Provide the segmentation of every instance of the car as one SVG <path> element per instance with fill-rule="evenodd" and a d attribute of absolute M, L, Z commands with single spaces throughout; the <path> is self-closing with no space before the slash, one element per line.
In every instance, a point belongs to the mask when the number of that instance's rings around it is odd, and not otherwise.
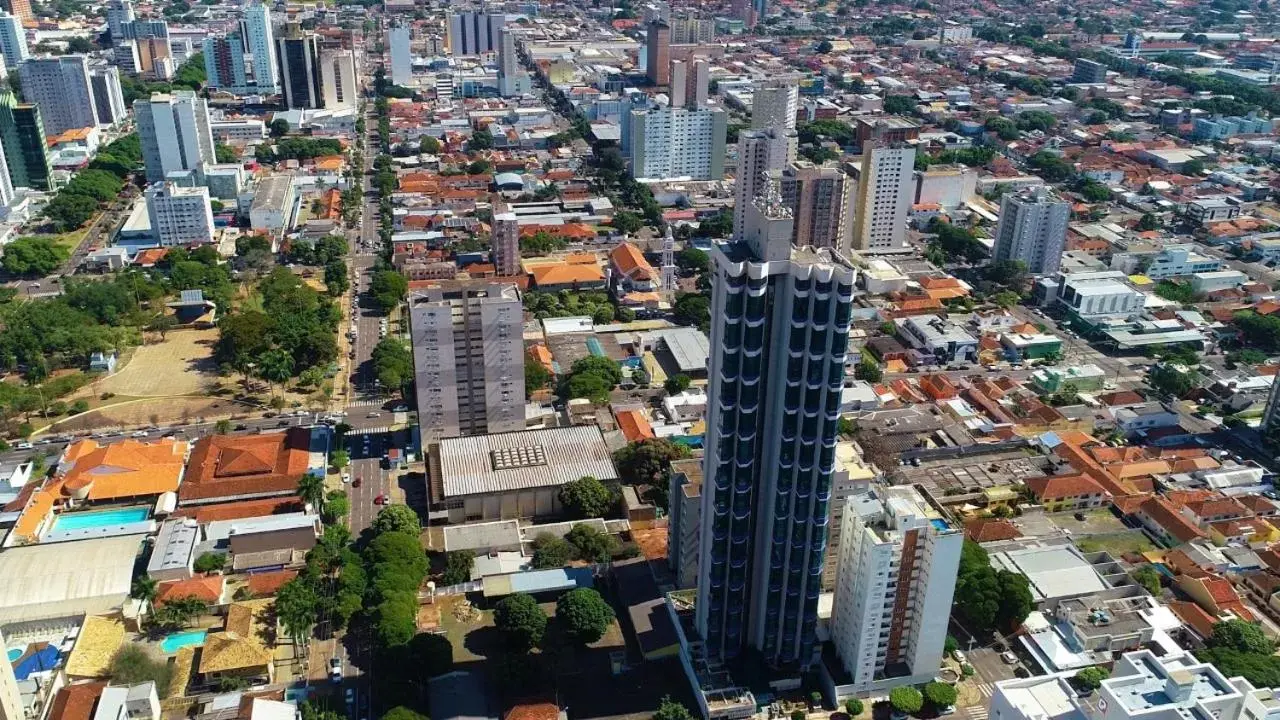
<path fill-rule="evenodd" d="M 1019 678 L 1025 678 L 1030 677 L 1030 673 L 1025 667 L 1017 666 L 1014 671 L 1015 676 Z"/>
<path fill-rule="evenodd" d="M 378 412 L 371 412 L 366 415 L 366 418 L 373 419 L 371 418 L 376 418 L 380 417 L 380 413 Z"/>
<path fill-rule="evenodd" d="M 148 431 L 144 430 L 139 430 L 131 433 L 131 437 L 139 438 L 148 436 Z"/>
<path fill-rule="evenodd" d="M 384 494 L 380 494 L 375 497 L 373 501 L 375 505 L 383 505 L 387 504 L 387 499 Z"/>
<path fill-rule="evenodd" d="M 952 653 L 955 660 L 962 665 L 966 663 L 966 658 L 963 652 L 958 649 Z"/>
<path fill-rule="evenodd" d="M 351 478 L 350 473 L 342 473 L 341 478 L 342 483 L 345 484 L 350 482 Z"/>
<path fill-rule="evenodd" d="M 1016 655 L 1010 651 L 1006 651 L 1000 655 L 1002 661 L 1007 664 L 1016 664 L 1018 661 Z"/>
<path fill-rule="evenodd" d="M 352 485 L 353 488 L 357 488 L 361 487 L 362 483 L 362 479 L 358 477 L 353 480 Z"/>
<path fill-rule="evenodd" d="M 22 450 L 31 450 L 35 446 L 30 442 L 25 441 L 14 444 L 15 449 Z"/>
<path fill-rule="evenodd" d="M 956 713 L 956 708 L 954 705 L 950 705 L 939 709 L 939 715 L 942 716 L 952 715 Z"/>
<path fill-rule="evenodd" d="M 407 412 L 409 408 L 408 408 L 407 404 L 397 404 L 391 408 L 391 412 Z"/>
<path fill-rule="evenodd" d="M 1082 522 L 1086 520 L 1086 515 L 1082 512 L 1075 512 L 1073 516 L 1077 521 L 1082 521 Z"/>
<path fill-rule="evenodd" d="M 329 667 L 329 676 L 332 682 L 337 683 L 341 683 L 343 679 L 343 666 L 341 658 L 334 657 L 329 660 L 328 669 Z"/>

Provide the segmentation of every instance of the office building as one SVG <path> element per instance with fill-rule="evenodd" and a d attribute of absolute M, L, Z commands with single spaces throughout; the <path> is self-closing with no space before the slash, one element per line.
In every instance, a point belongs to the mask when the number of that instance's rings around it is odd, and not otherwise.
<path fill-rule="evenodd" d="M 16 72 L 19 66 L 29 58 L 30 54 L 21 19 L 14 15 L 5 12 L 0 14 L 0 52 L 3 56 L 4 63 L 10 72 Z"/>
<path fill-rule="evenodd" d="M 149 100 L 138 100 L 133 103 L 148 181 L 154 183 L 163 181 L 171 172 L 188 171 L 202 173 L 204 166 L 213 164 L 216 160 L 207 103 L 193 91 L 179 89 L 171 94 L 153 94 Z"/>
<path fill-rule="evenodd" d="M 1107 75 L 1107 66 L 1098 62 L 1084 58 L 1080 58 L 1075 61 L 1071 78 L 1071 83 L 1088 84 L 1105 84 Z"/>
<path fill-rule="evenodd" d="M 515 34 L 512 28 L 505 26 L 500 30 L 498 53 L 498 75 L 500 95 L 504 97 L 513 97 L 521 94 L 520 72 L 520 64 L 515 45 Z"/>
<path fill-rule="evenodd" d="M 715 19 L 696 16 L 682 15 L 669 18 L 667 21 L 671 27 L 671 44 L 704 44 L 713 42 L 715 38 Z"/>
<path fill-rule="evenodd" d="M 678 588 L 695 588 L 698 578 L 698 562 L 700 514 L 702 479 L 702 461 L 698 459 L 672 461 L 669 478 L 668 562 Z"/>
<path fill-rule="evenodd" d="M 846 498 L 831 633 L 831 640 L 851 681 L 841 689 L 859 693 L 882 693 L 900 685 L 916 685 L 932 681 L 940 668 L 964 536 L 960 529 L 951 527 L 944 518 L 913 486 L 877 486 L 864 495 Z"/>
<path fill-rule="evenodd" d="M 359 93 L 356 83 L 355 58 L 351 49 L 321 49 L 319 59 L 323 106 L 326 110 L 352 109 L 356 107 Z"/>
<path fill-rule="evenodd" d="M 667 86 L 670 82 L 670 63 L 671 27 L 666 23 L 658 19 L 648 25 L 646 31 L 646 78 L 651 85 L 658 86 Z"/>
<path fill-rule="evenodd" d="M 895 319 L 897 335 L 907 344 L 919 351 L 928 364 L 945 365 L 957 362 L 974 362 L 977 356 L 979 341 L 959 325 L 936 315 L 925 314 Z"/>
<path fill-rule="evenodd" d="M 508 210 L 494 215 L 492 232 L 491 237 L 492 259 L 497 275 L 501 276 L 510 277 L 518 275 L 520 271 L 519 226 L 517 216 Z"/>
<path fill-rule="evenodd" d="M 1124 318 L 1141 311 L 1145 304 L 1146 296 L 1127 283 L 1127 274 L 1120 271 L 1101 271 L 1096 272 L 1061 274 L 1053 278 L 1042 278 L 1036 283 L 1035 294 L 1041 305 L 1063 304 L 1069 313 L 1083 320 L 1089 320 L 1107 317 Z"/>
<path fill-rule="evenodd" d="M 24 98 L 40 108 L 45 130 L 49 135 L 58 135 L 68 130 L 95 127 L 99 124 L 98 113 L 91 85 L 88 58 L 83 55 L 68 55 L 59 57 L 32 57 L 22 65 L 20 73 Z"/>
<path fill-rule="evenodd" d="M 394 25 L 387 30 L 387 43 L 390 54 L 390 81 L 395 85 L 408 87 L 412 82 L 411 28 L 407 25 Z"/>
<path fill-rule="evenodd" d="M 126 23 L 132 22 L 136 16 L 132 0 L 110 0 L 106 5 L 106 20 L 113 45 L 119 42 L 125 37 L 121 27 Z"/>
<path fill-rule="evenodd" d="M 1029 272 L 1037 274 L 1051 274 L 1057 272 L 1061 264 L 1070 214 L 1070 205 L 1046 187 L 1041 186 L 1016 193 L 1007 193 L 1002 197 L 1000 218 L 996 229 L 993 260 L 1019 260 L 1025 263 Z"/>
<path fill-rule="evenodd" d="M 114 126 L 127 119 L 127 108 L 124 102 L 123 94 L 118 68 L 111 66 L 99 66 L 91 70 L 90 79 L 99 125 Z"/>
<path fill-rule="evenodd" d="M 738 148 L 738 172 L 734 187 L 735 194 L 734 207 L 733 238 L 735 242 L 743 241 L 747 230 L 746 215 L 765 183 L 767 174 L 784 168 L 796 158 L 798 140 L 794 131 L 767 129 L 763 130 L 744 130 L 739 133 Z"/>
<path fill-rule="evenodd" d="M 514 284 L 482 283 L 429 288 L 410 294 L 409 307 L 415 372 L 418 416 L 423 447 L 442 438 L 515 432 L 525 430 L 525 388 L 524 383 L 523 308 Z"/>
<path fill-rule="evenodd" d="M 243 52 L 249 57 L 250 64 L 246 71 L 251 80 L 256 92 L 264 94 L 274 94 L 280 92 L 280 62 L 277 57 L 275 38 L 268 7 L 262 3 L 256 3 L 245 8 L 239 27 L 239 36 L 244 48 Z"/>
<path fill-rule="evenodd" d="M 40 111 L 36 105 L 19 103 L 15 95 L 7 89 L 0 89 L 0 140 L 6 160 L 8 175 L 13 187 L 23 187 L 46 191 L 52 189 L 51 182 L 52 173 L 47 154 L 47 144 Z"/>
<path fill-rule="evenodd" d="M 1159 280 L 1192 275 L 1199 273 L 1214 272 L 1223 269 L 1222 261 L 1217 258 L 1205 255 L 1196 251 L 1196 246 L 1192 244 L 1167 245 L 1151 258 L 1143 274 L 1152 279 Z"/>
<path fill-rule="evenodd" d="M 853 249 L 871 252 L 894 252 L 906 246 L 905 234 L 914 190 L 913 174 L 915 151 L 912 147 L 898 145 L 865 147 L 862 157 L 847 167 L 856 175 L 858 183 L 854 199 L 854 216 L 851 240 Z"/>
<path fill-rule="evenodd" d="M 4 0 L 0 5 L 5 11 L 15 16 L 22 22 L 34 21 L 35 17 L 30 0 Z"/>
<path fill-rule="evenodd" d="M 214 241 L 214 225 L 208 189 L 204 187 L 181 187 L 169 182 L 159 182 L 149 186 L 144 193 L 153 241 L 161 247 L 209 243 Z"/>
<path fill-rule="evenodd" d="M 829 516 L 828 500 L 834 468 L 843 374 L 856 271 L 842 256 L 828 249 L 796 248 L 790 244 L 792 219 L 776 188 L 764 188 L 746 217 L 749 227 L 743 242 L 714 244 L 711 253 L 714 268 L 709 398 L 703 474 L 697 596 L 695 624 L 707 662 L 720 663 L 750 652 L 772 667 L 800 673 L 810 667 L 818 650 L 816 634 Z"/>
<path fill-rule="evenodd" d="M 299 205 L 298 193 L 291 175 L 280 174 L 265 177 L 258 181 L 249 212 L 250 224 L 251 229 L 268 235 L 277 240 L 282 240 L 285 233 L 289 232 L 293 227 Z"/>
<path fill-rule="evenodd" d="M 25 720 L 26 713 L 12 663 L 7 660 L 0 664 L 0 720 Z M 6 647 L 3 634 L 0 634 L 0 647 Z"/>
<path fill-rule="evenodd" d="M 780 185 L 784 201 L 792 210 L 794 219 L 793 244 L 800 246 L 828 247 L 846 251 L 852 227 L 847 221 L 855 184 L 837 165 L 818 165 L 805 161 L 792 162 L 781 174 Z"/>
<path fill-rule="evenodd" d="M 297 24 L 291 24 L 284 37 L 277 40 L 277 54 L 279 61 L 279 79 L 285 106 L 289 109 L 317 109 L 323 107 L 323 93 L 320 83 L 318 38 L 313 32 L 301 30 Z"/>
<path fill-rule="evenodd" d="M 671 107 L 685 107 L 687 98 L 689 76 L 687 63 L 682 60 L 672 60 L 670 64 L 669 77 L 669 89 L 668 94 Z"/>
<path fill-rule="evenodd" d="M 246 65 L 243 38 L 239 31 L 233 31 L 223 36 L 215 37 L 206 37 L 203 42 L 203 53 L 208 87 L 234 94 L 244 94 L 254 91 L 250 83 L 248 66 Z"/>
<path fill-rule="evenodd" d="M 710 63 L 705 58 L 694 58 L 689 67 L 689 77 L 686 91 L 685 106 L 693 108 L 698 108 L 706 106 L 709 98 L 710 70 Z"/>
<path fill-rule="evenodd" d="M 451 54 L 455 56 L 471 56 L 485 53 L 496 52 L 500 38 L 500 32 L 505 22 L 505 14 L 472 11 L 456 12 L 450 11 L 447 15 L 448 27 L 448 43 Z"/>
<path fill-rule="evenodd" d="M 726 113 L 718 108 L 691 109 L 687 108 L 658 107 L 644 110 L 632 110 L 630 118 L 631 152 L 631 170 L 634 178 L 688 178 L 698 180 L 717 180 L 723 177 L 724 169 L 726 126 Z"/>
<path fill-rule="evenodd" d="M 774 129 L 783 130 L 795 130 L 797 125 L 797 115 L 799 107 L 798 85 L 793 81 L 788 79 L 776 79 L 757 84 L 752 90 L 751 129 L 756 130 Z"/>

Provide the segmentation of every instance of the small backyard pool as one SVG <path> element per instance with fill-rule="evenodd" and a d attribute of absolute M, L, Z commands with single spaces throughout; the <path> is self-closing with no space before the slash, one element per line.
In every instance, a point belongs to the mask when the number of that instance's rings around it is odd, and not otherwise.
<path fill-rule="evenodd" d="M 194 630 L 168 635 L 161 642 L 161 648 L 164 653 L 169 654 L 173 654 L 185 647 L 203 645 L 207 634 L 207 630 Z"/>

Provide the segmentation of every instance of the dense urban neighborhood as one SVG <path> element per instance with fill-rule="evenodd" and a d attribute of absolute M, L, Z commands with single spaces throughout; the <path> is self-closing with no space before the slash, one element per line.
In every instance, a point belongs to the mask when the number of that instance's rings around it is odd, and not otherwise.
<path fill-rule="evenodd" d="M 1010 0 L 235 1 L 0 0 L 0 647 L 0 720 L 1156 720 L 1280 720 L 1280 13 L 1269 0 L 1064 0 L 1046 5 Z"/>

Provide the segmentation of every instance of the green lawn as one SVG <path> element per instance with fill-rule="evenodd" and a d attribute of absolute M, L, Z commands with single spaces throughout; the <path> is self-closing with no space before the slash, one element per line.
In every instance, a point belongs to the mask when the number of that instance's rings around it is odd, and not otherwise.
<path fill-rule="evenodd" d="M 1156 545 L 1149 540 L 1145 534 L 1137 530 L 1121 532 L 1083 537 L 1076 540 L 1076 544 L 1083 552 L 1091 552 L 1106 551 L 1115 556 L 1131 553 L 1141 553 L 1157 549 Z"/>

